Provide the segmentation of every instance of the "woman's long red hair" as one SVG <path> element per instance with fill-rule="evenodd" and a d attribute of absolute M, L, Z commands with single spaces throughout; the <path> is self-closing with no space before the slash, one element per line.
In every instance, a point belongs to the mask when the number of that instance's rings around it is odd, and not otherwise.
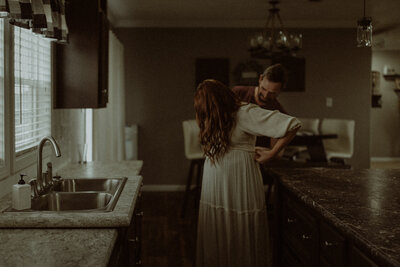
<path fill-rule="evenodd" d="M 200 142 L 204 150 L 205 155 L 214 163 L 229 150 L 231 133 L 236 121 L 236 113 L 240 106 L 240 102 L 236 95 L 222 83 L 216 80 L 205 80 L 199 84 L 195 93 L 194 102 L 194 106 L 196 114 L 196 119 L 200 129 Z"/>

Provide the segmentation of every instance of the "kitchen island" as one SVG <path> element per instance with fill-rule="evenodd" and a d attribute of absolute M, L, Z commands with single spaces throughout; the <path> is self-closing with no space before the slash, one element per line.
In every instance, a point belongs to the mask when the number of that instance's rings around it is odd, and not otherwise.
<path fill-rule="evenodd" d="M 123 161 L 119 162 L 92 162 L 85 164 L 70 164 L 58 171 L 57 174 L 64 178 L 89 178 L 128 177 L 127 182 L 113 211 L 104 213 L 86 213 L 56 212 L 4 212 L 11 203 L 11 196 L 7 195 L 0 200 L 0 228 L 0 258 L 0 266 L 105 266 L 115 264 L 124 252 L 127 244 L 122 235 L 131 235 L 131 229 L 135 219 L 135 210 L 140 192 L 142 178 L 139 174 L 143 164 L 143 161 Z"/>
<path fill-rule="evenodd" d="M 288 265 L 297 265 L 318 266 L 326 264 L 337 266 L 400 266 L 400 170 L 378 169 L 350 170 L 318 168 L 301 169 L 281 168 L 282 169 L 270 169 L 275 176 L 275 180 L 277 192 L 275 200 L 276 205 L 276 224 L 277 228 L 276 249 L 279 264 L 283 266 Z"/>

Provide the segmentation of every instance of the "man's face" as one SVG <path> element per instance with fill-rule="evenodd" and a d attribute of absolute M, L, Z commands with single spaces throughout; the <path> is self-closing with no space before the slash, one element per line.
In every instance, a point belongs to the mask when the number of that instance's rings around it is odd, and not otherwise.
<path fill-rule="evenodd" d="M 268 101 L 275 100 L 278 96 L 280 92 L 282 87 L 282 83 L 280 82 L 273 82 L 269 81 L 266 77 L 261 76 L 259 80 L 259 89 L 258 96 L 260 100 L 261 101 L 267 103 Z"/>

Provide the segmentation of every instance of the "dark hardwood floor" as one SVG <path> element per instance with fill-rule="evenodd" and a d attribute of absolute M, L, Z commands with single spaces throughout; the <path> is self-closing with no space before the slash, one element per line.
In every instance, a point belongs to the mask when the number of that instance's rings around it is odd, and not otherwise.
<path fill-rule="evenodd" d="M 184 192 L 143 192 L 142 208 L 144 213 L 142 224 L 142 266 L 147 267 L 193 267 L 194 265 L 196 242 L 197 218 L 198 210 L 195 206 L 194 201 L 194 196 L 190 197 L 187 206 L 185 217 L 181 219 L 181 210 L 184 197 Z M 271 213 L 269 211 L 270 227 L 272 226 Z M 273 239 L 273 233 L 269 236 Z"/>
<path fill-rule="evenodd" d="M 194 262 L 196 239 L 197 215 L 198 210 L 194 206 L 194 198 L 191 199 L 187 206 L 185 217 L 181 218 L 180 214 L 183 200 L 184 192 L 143 192 L 143 199 L 142 206 L 144 214 L 142 224 L 142 265 L 145 267 L 192 267 Z"/>

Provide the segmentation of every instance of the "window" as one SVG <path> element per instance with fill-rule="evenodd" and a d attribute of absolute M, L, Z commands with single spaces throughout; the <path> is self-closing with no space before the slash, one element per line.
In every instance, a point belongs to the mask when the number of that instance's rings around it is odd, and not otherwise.
<path fill-rule="evenodd" d="M 15 136 L 15 149 L 16 157 L 28 151 L 35 149 L 41 138 L 51 134 L 51 46 L 50 41 L 34 34 L 29 30 L 23 29 L 19 27 L 14 27 L 14 94 L 15 104 L 14 108 Z"/>
<path fill-rule="evenodd" d="M 52 89 L 51 74 L 51 41 L 20 27 L 14 27 L 5 19 L 0 19 L 0 180 L 21 170 L 33 164 L 36 160 L 36 153 L 34 153 L 38 143 L 43 136 L 51 135 L 51 93 Z"/>

